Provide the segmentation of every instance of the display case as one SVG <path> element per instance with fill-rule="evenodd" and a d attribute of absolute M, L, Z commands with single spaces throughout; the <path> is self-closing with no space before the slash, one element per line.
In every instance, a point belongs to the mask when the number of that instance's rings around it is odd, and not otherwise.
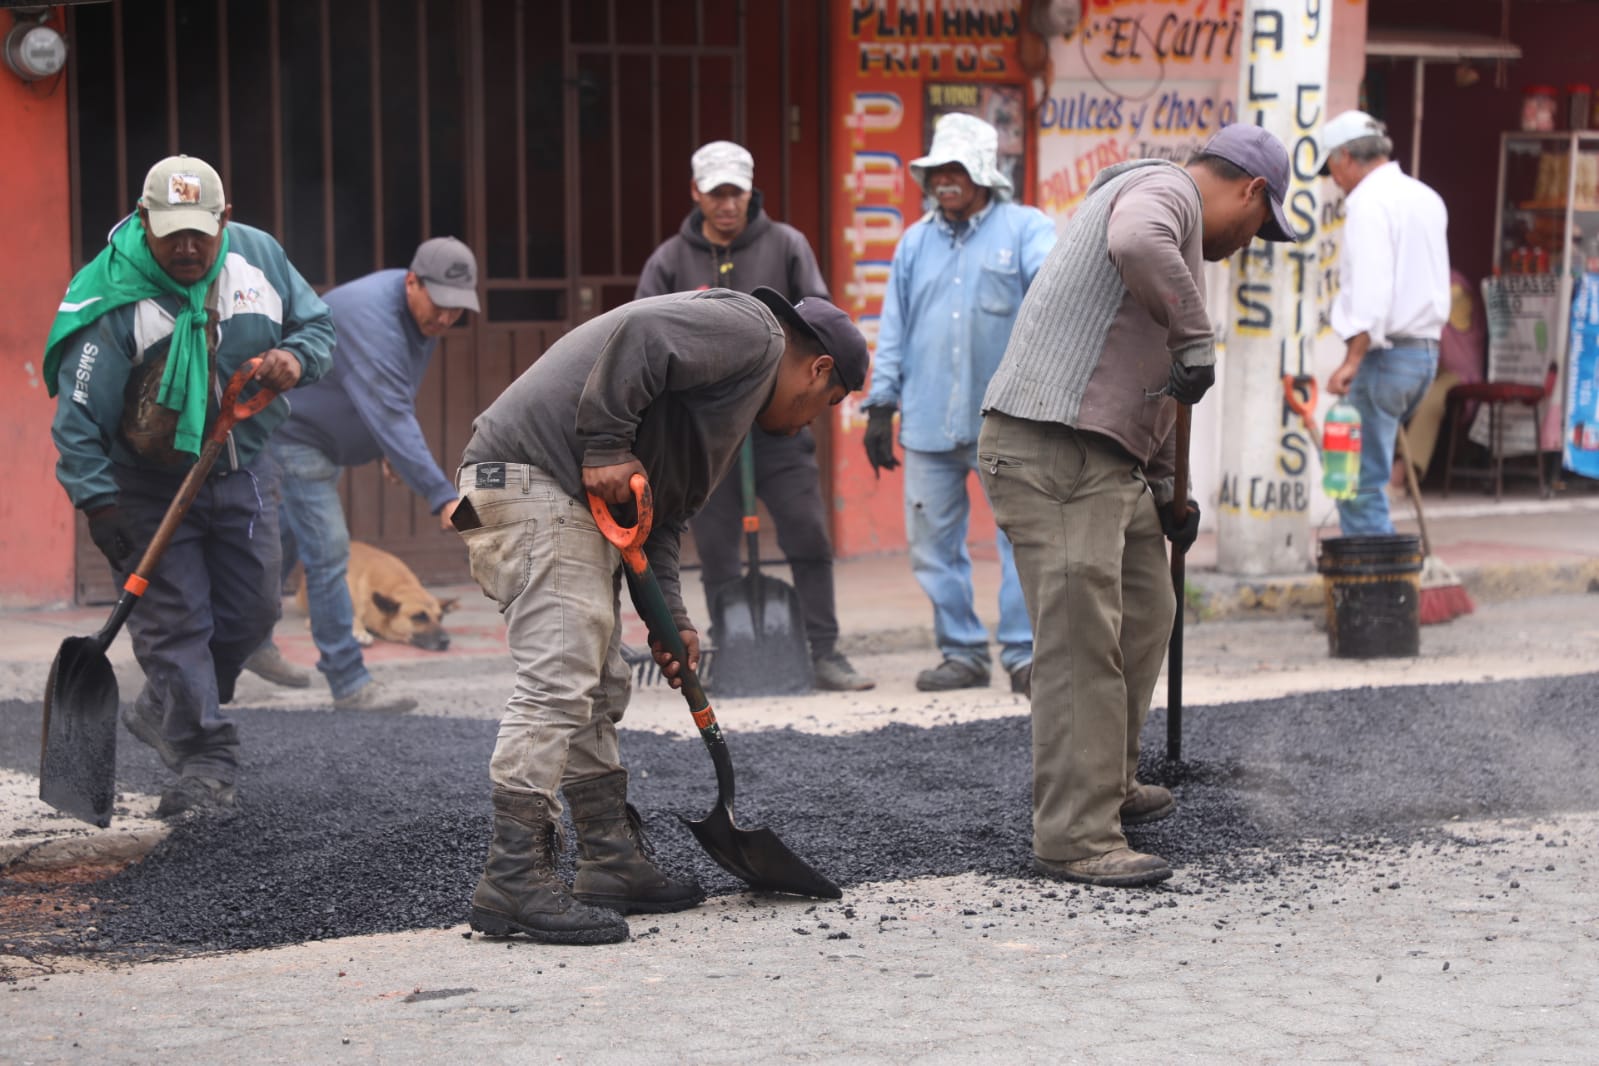
<path fill-rule="evenodd" d="M 1560 450 L 1572 300 L 1575 284 L 1586 271 L 1599 270 L 1599 131 L 1513 132 L 1502 134 L 1492 277 L 1482 284 L 1490 331 L 1486 375 L 1488 381 L 1552 386 L 1536 450 Z M 1535 450 L 1530 421 L 1518 420 L 1506 429 L 1506 454 L 1529 454 Z M 1486 424 L 1473 426 L 1472 437 L 1486 443 Z"/>

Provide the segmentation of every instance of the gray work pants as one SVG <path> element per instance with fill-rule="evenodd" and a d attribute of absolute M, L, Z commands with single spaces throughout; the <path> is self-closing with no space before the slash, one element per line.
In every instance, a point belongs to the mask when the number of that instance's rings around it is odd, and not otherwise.
<path fill-rule="evenodd" d="M 1032 684 L 1034 853 L 1057 863 L 1089 858 L 1126 845 L 1118 811 L 1136 775 L 1140 733 L 1159 674 L 1177 606 L 1158 514 L 1140 465 L 1111 439 L 1058 424 L 1033 422 L 990 413 L 979 437 L 979 467 L 999 525 L 1010 538 L 1034 633 Z"/>
<path fill-rule="evenodd" d="M 161 724 L 163 736 L 182 757 L 181 774 L 233 782 L 237 775 L 239 741 L 235 724 L 220 712 L 220 705 L 231 701 L 244 660 L 269 637 L 280 615 L 280 543 L 278 523 L 278 467 L 265 453 L 243 470 L 214 474 L 205 481 L 150 578 L 149 586 L 127 623 L 135 655 L 145 675 L 145 685 L 136 700 L 138 713 Z M 143 548 L 153 537 L 181 484 L 182 472 L 153 472 L 117 465 L 118 507 Z"/>
<path fill-rule="evenodd" d="M 490 778 L 497 787 L 542 796 L 558 817 L 561 785 L 621 769 L 616 726 L 623 716 L 631 693 L 628 669 L 620 653 L 620 554 L 598 529 L 586 505 L 567 494 L 552 475 L 533 465 L 504 463 L 504 487 L 477 487 L 477 463 L 463 466 L 458 475 L 458 493 L 469 502 L 483 525 L 462 533 L 474 579 L 505 616 L 509 647 L 516 669 L 515 686 L 502 719 L 490 766 Z"/>

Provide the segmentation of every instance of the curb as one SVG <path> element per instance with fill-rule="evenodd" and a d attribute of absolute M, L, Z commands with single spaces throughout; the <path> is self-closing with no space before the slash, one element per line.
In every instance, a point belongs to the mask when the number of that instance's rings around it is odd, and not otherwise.
<path fill-rule="evenodd" d="M 1259 616 L 1306 615 L 1318 613 L 1326 608 L 1323 579 L 1316 573 L 1270 576 L 1253 579 L 1233 579 L 1212 571 L 1190 575 L 1190 613 L 1203 620 Z M 1454 569 L 1457 577 L 1475 601 L 1490 603 L 1549 595 L 1599 593 L 1599 560 L 1504 564 Z"/>

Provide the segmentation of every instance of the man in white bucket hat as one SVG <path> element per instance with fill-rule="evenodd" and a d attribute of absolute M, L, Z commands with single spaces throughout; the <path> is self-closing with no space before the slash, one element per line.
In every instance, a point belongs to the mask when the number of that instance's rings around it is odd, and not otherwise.
<path fill-rule="evenodd" d="M 905 450 L 905 518 L 913 571 L 934 607 L 935 634 L 943 661 L 918 675 L 917 687 L 925 692 L 987 686 L 990 682 L 989 632 L 977 616 L 966 537 L 970 508 L 968 477 L 976 468 L 981 398 L 1005 351 L 1022 299 L 1055 241 L 1054 223 L 1039 210 L 1011 202 L 1012 185 L 998 166 L 996 129 L 968 113 L 950 113 L 939 119 L 928 154 L 909 163 L 909 171 L 937 206 L 908 230 L 895 251 L 883 306 L 867 409 L 869 423 L 864 444 L 875 470 L 896 468 L 893 419 L 900 412 L 899 442 Z M 996 535 L 1002 573 L 998 640 L 1013 692 L 1029 691 L 1032 659 L 1031 630 L 1009 543 L 1002 532 Z"/>

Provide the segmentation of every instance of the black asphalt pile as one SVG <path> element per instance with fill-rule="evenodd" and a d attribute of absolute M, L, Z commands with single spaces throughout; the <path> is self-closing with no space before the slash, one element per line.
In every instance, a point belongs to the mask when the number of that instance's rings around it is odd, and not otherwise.
<path fill-rule="evenodd" d="M 496 728 L 492 722 L 420 717 L 255 710 L 238 712 L 246 758 L 236 816 L 183 822 L 146 860 L 93 887 L 95 933 L 79 933 L 83 949 L 119 952 L 231 949 L 460 923 L 483 859 L 489 832 L 487 762 Z M 1133 844 L 1164 855 L 1181 871 L 1169 888 L 1139 895 L 1139 907 L 1174 905 L 1197 884 L 1268 881 L 1289 865 L 1358 861 L 1373 850 L 1405 843 L 1446 820 L 1599 809 L 1599 680 L 1599 675 L 1534 681 L 1345 691 L 1191 710 L 1181 766 L 1159 762 L 1166 722 L 1158 708 L 1146 726 L 1144 779 L 1172 785 L 1181 803 L 1177 816 L 1134 835 Z M 795 852 L 842 885 L 968 872 L 996 876 L 1031 876 L 1029 724 L 1023 717 L 924 728 L 894 726 L 854 736 L 826 737 L 785 730 L 739 733 L 735 706 L 723 711 L 739 785 L 738 825 L 772 827 Z M 700 741 L 628 731 L 623 753 L 634 774 L 632 798 L 643 810 L 664 865 L 693 870 L 713 893 L 738 892 L 743 885 L 713 865 L 672 814 L 702 817 L 715 801 L 714 774 Z M 12 701 L 0 706 L 0 764 L 32 771 L 37 761 L 39 707 Z M 152 753 L 124 734 L 119 757 L 119 786 L 153 793 L 166 778 Z"/>

